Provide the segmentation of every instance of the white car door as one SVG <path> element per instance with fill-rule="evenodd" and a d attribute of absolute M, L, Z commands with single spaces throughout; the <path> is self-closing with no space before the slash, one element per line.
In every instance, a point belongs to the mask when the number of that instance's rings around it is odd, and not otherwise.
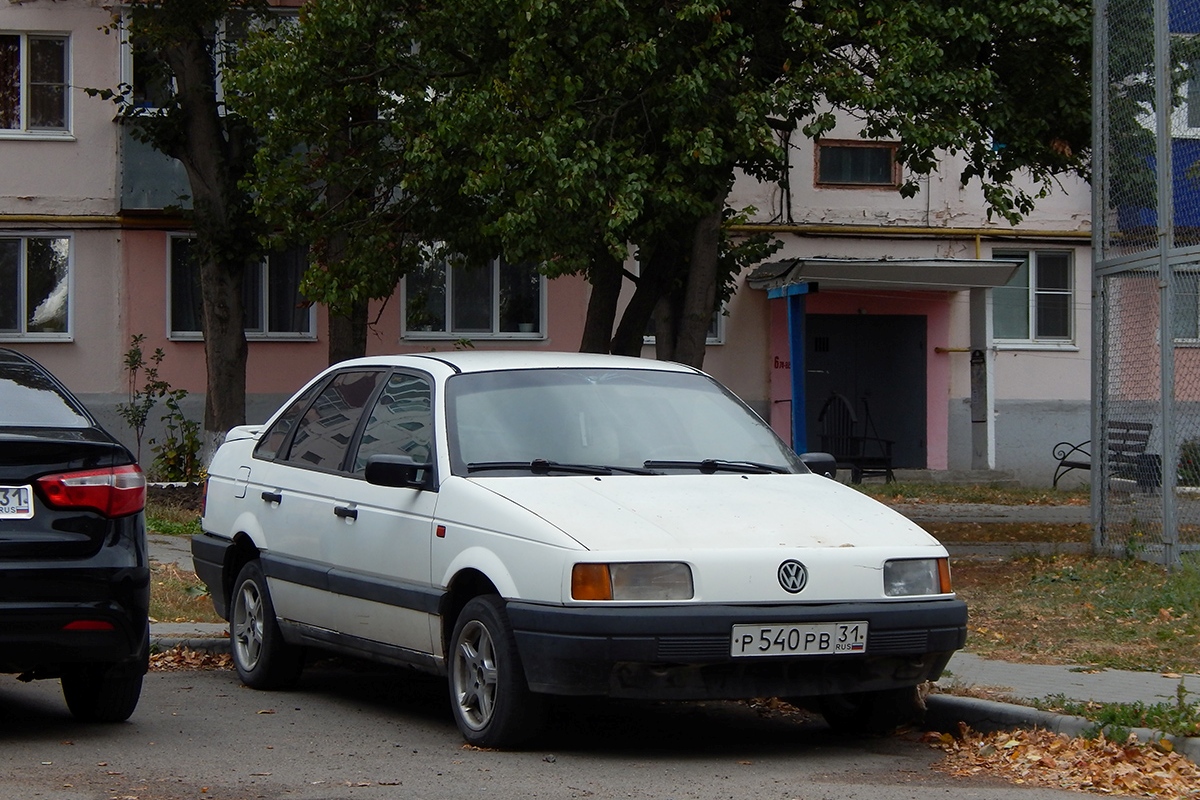
<path fill-rule="evenodd" d="M 286 413 L 268 430 L 256 452 L 247 493 L 248 502 L 261 504 L 256 515 L 262 525 L 266 547 L 262 558 L 277 613 L 282 619 L 312 627 L 337 631 L 343 616 L 332 590 L 330 575 L 340 560 L 345 521 L 336 510 L 347 503 L 346 490 L 363 482 L 351 479 L 345 471 L 346 458 L 362 417 L 388 372 L 384 369 L 356 369 L 334 374 L 310 403 L 295 409 L 295 420 L 288 423 Z M 275 427 L 287 428 L 280 433 Z"/>
<path fill-rule="evenodd" d="M 367 461 L 373 455 L 407 456 L 421 464 L 432 464 L 433 454 L 432 381 L 423 375 L 397 371 L 389 377 L 367 417 L 347 476 L 339 481 L 341 502 L 336 510 L 341 523 L 327 533 L 331 538 L 329 553 L 335 570 L 329 576 L 341 616 L 340 631 L 352 636 L 423 654 L 432 653 L 431 621 L 437 614 L 440 594 L 433 591 L 430 582 L 430 553 L 438 494 L 432 487 L 432 467 L 426 471 L 428 486 L 424 488 L 370 485 L 363 477 Z"/>

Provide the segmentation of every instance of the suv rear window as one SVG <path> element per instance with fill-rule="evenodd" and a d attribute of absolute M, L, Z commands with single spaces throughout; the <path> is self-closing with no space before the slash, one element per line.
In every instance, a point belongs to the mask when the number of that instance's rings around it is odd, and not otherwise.
<path fill-rule="evenodd" d="M 92 425 L 91 421 L 72 399 L 62 393 L 57 385 L 43 372 L 28 364 L 8 362 L 0 365 L 0 426 L 24 427 L 88 428 Z"/>

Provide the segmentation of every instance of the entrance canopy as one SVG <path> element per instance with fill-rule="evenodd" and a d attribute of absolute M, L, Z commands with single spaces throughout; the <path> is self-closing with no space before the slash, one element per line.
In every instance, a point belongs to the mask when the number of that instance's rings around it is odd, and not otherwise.
<path fill-rule="evenodd" d="M 936 291 L 960 291 L 1004 286 L 1022 265 L 1020 261 L 941 258 L 900 259 L 796 258 L 759 265 L 748 277 L 748 284 L 755 289 L 770 290 L 800 283 L 818 284 L 822 289 L 880 289 Z"/>
<path fill-rule="evenodd" d="M 858 289 L 942 292 L 969 291 L 972 469 L 993 469 L 995 465 L 994 401 L 992 392 L 994 355 L 991 344 L 991 289 L 1007 284 L 1021 266 L 1019 261 L 939 258 L 906 259 L 797 258 L 760 265 L 747 278 L 750 288 L 768 291 L 768 298 L 786 300 L 790 357 L 792 444 L 797 453 L 808 449 L 805 329 L 806 297 L 819 289 Z"/>

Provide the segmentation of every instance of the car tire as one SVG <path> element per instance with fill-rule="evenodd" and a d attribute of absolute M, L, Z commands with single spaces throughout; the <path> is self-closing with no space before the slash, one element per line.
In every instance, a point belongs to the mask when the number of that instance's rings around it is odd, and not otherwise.
<path fill-rule="evenodd" d="M 469 600 L 457 619 L 450 641 L 448 678 L 452 712 L 462 735 L 469 744 L 482 747 L 513 748 L 526 743 L 540 728 L 544 718 L 544 697 L 529 690 L 511 626 L 501 598 L 495 595 L 484 595 Z"/>
<path fill-rule="evenodd" d="M 884 690 L 830 695 L 819 698 L 818 709 L 827 722 L 836 732 L 849 735 L 881 736 L 890 734 L 900 727 L 917 721 L 924 706 L 917 686 Z"/>
<path fill-rule="evenodd" d="M 252 688 L 264 690 L 286 689 L 296 685 L 303 667 L 303 649 L 286 642 L 279 627 L 265 577 L 259 562 L 253 559 L 243 566 L 235 582 L 230 602 L 230 632 L 232 660 L 242 682 Z"/>
<path fill-rule="evenodd" d="M 79 721 L 109 723 L 123 722 L 131 716 L 138 704 L 149 657 L 149 624 L 143 632 L 140 654 L 130 662 L 118 664 L 96 663 L 64 666 L 60 681 L 64 698 L 71 714 Z"/>

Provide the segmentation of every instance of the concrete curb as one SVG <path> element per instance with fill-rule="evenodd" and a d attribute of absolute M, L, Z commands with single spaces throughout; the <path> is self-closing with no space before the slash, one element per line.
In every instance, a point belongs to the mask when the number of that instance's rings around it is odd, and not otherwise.
<path fill-rule="evenodd" d="M 231 651 L 229 637 L 204 636 L 200 637 L 186 637 L 164 636 L 157 637 L 152 634 L 150 644 L 152 653 L 168 651 L 177 647 L 183 647 L 195 651 L 216 654 L 226 654 Z"/>
<path fill-rule="evenodd" d="M 1073 737 L 1080 737 L 1095 731 L 1097 724 L 1084 718 L 1052 713 L 1029 707 L 975 698 L 950 695 L 932 694 L 927 697 L 924 724 L 927 729 L 951 733 L 956 732 L 961 721 L 978 732 L 992 732 L 1001 730 L 1038 728 Z M 1171 742 L 1174 751 L 1200 764 L 1200 737 L 1161 736 L 1158 732 L 1145 728 L 1132 728 L 1139 742 L 1145 743 L 1165 739 Z"/>

